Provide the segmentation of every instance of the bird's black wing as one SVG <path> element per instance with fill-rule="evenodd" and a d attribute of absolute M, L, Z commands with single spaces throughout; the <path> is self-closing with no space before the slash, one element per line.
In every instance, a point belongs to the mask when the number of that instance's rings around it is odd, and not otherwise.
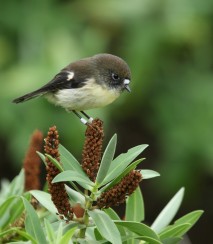
<path fill-rule="evenodd" d="M 78 88 L 83 86 L 83 82 L 81 82 L 73 77 L 74 78 L 69 79 L 70 72 L 66 70 L 63 70 L 55 76 L 52 80 L 45 85 L 38 89 L 30 93 L 24 95 L 20 97 L 13 100 L 14 103 L 18 103 L 26 101 L 39 96 L 47 93 L 48 92 L 55 92 L 62 89 L 67 89 Z"/>
<path fill-rule="evenodd" d="M 45 91 L 49 91 L 53 92 L 58 90 L 65 89 L 79 88 L 83 86 L 84 84 L 84 82 L 82 82 L 86 79 L 80 79 L 82 78 L 78 76 L 77 80 L 76 78 L 76 74 L 75 76 L 73 72 L 73 76 L 71 79 L 69 76 L 72 72 L 68 71 L 64 69 L 65 70 L 63 70 L 55 76 L 52 80 L 42 87 L 39 89 L 43 89 Z"/>

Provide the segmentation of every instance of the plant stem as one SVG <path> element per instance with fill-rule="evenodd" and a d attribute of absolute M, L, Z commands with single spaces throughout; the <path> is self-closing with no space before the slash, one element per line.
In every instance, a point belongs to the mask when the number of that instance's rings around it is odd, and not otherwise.
<path fill-rule="evenodd" d="M 94 186 L 91 192 L 91 195 L 88 197 L 86 197 L 85 210 L 83 218 L 83 221 L 82 221 L 85 226 L 84 228 L 80 229 L 79 234 L 79 238 L 85 238 L 86 229 L 89 223 L 89 219 L 88 210 L 90 210 L 92 207 L 93 202 L 95 199 L 95 194 L 97 191 L 98 190 L 96 186 Z M 88 194 L 88 190 L 85 195 L 87 196 Z"/>

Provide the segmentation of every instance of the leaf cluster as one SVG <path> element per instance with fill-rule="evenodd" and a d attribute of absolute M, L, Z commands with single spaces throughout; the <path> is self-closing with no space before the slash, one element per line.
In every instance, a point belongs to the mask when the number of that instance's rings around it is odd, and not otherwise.
<path fill-rule="evenodd" d="M 114 159 L 114 155 L 118 136 L 114 135 L 108 144 L 102 158 L 95 182 L 91 181 L 82 169 L 80 164 L 74 156 L 64 147 L 60 145 L 61 164 L 49 155 L 46 155 L 61 172 L 54 178 L 53 183 L 60 182 L 66 182 L 66 189 L 73 207 L 78 203 L 84 210 L 84 215 L 80 218 L 76 217 L 68 223 L 60 219 L 57 214 L 57 210 L 51 199 L 51 195 L 45 191 L 33 190 L 29 192 L 24 192 L 24 174 L 23 169 L 20 173 L 11 183 L 4 183 L 0 195 L 0 239 L 3 243 L 8 241 L 13 242 L 50 243 L 54 244 L 65 243 L 113 243 L 117 244 L 122 243 L 138 243 L 142 240 L 145 243 L 153 244 L 168 243 L 174 244 L 179 242 L 182 238 L 197 221 L 204 211 L 198 210 L 190 213 L 172 223 L 172 221 L 179 208 L 183 198 L 185 188 L 181 188 L 169 202 L 161 212 L 151 226 L 145 225 L 145 211 L 142 193 L 140 188 L 138 187 L 133 194 L 126 198 L 125 220 L 121 219 L 118 215 L 112 208 L 100 209 L 94 206 L 97 199 L 104 192 L 110 189 L 118 183 L 125 176 L 136 167 L 143 159 L 135 160 L 137 156 L 143 152 L 147 145 L 140 145 L 132 148 Z M 159 176 L 157 172 L 144 169 L 140 170 L 143 179 L 147 179 Z M 30 202 L 32 196 L 37 199 L 41 206 L 40 208 L 34 209 Z M 21 225 L 17 223 L 19 219 L 24 219 Z M 38 153 L 41 157 L 45 161 L 45 155 Z"/>

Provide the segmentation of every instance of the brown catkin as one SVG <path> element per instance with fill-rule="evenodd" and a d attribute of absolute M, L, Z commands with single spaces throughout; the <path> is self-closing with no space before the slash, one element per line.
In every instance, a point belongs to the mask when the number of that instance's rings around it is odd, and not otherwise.
<path fill-rule="evenodd" d="M 111 189 L 107 191 L 102 193 L 101 195 L 97 200 L 97 206 L 100 208 L 108 208 L 113 206 L 117 206 L 125 202 L 127 196 L 130 196 L 136 189 L 139 185 L 139 183 L 142 179 L 142 176 L 140 172 L 136 170 L 132 170 L 124 177 L 121 180 L 118 184 L 114 185 Z"/>
<path fill-rule="evenodd" d="M 95 119 L 91 122 L 93 123 L 88 124 L 87 129 L 85 133 L 85 139 L 82 156 L 82 167 L 85 172 L 92 181 L 95 181 L 96 177 L 99 167 L 101 159 L 102 149 L 102 145 L 104 136 L 103 127 L 103 122 L 99 119 Z"/>
<path fill-rule="evenodd" d="M 27 191 L 35 189 L 40 189 L 41 185 L 40 184 L 40 172 L 41 162 L 40 158 L 37 154 L 36 151 L 41 151 L 43 146 L 43 134 L 38 130 L 36 130 L 32 135 L 28 151 L 27 151 L 23 164 L 24 169 L 25 173 L 25 191 Z"/>
<path fill-rule="evenodd" d="M 55 167 L 53 163 L 46 156 L 45 160 L 47 165 L 46 164 L 46 168 L 47 174 L 46 179 L 48 183 L 48 188 L 50 195 L 51 193 L 51 198 L 57 209 L 61 219 L 70 220 L 73 218 L 73 210 L 69 202 L 68 194 L 67 193 L 65 189 L 65 186 L 63 182 L 56 183 L 52 183 L 52 181 L 60 172 L 57 167 Z M 54 158 L 60 163 L 60 156 L 58 148 L 59 144 L 59 139 L 58 141 L 59 136 L 55 125 L 54 127 L 49 128 L 48 134 L 45 140 L 45 145 L 44 149 L 46 153 L 50 155 Z"/>

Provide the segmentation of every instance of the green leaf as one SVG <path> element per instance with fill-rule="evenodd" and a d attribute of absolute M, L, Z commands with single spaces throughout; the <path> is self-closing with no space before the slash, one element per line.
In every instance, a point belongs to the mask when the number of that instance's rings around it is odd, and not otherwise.
<path fill-rule="evenodd" d="M 74 234 L 76 229 L 78 228 L 76 226 L 72 228 L 67 231 L 62 237 L 59 243 L 62 244 L 69 244 L 71 239 Z"/>
<path fill-rule="evenodd" d="M 9 188 L 10 188 L 10 184 L 9 180 L 5 179 L 0 179 L 0 190 L 1 188 L 0 193 L 0 206 L 1 204 L 1 203 L 5 201 L 8 196 L 9 198 L 10 193 Z"/>
<path fill-rule="evenodd" d="M 125 176 L 131 171 L 136 168 L 137 165 L 145 159 L 143 158 L 141 159 L 140 159 L 132 163 L 122 172 L 113 180 L 109 183 L 100 189 L 100 192 L 102 192 L 106 191 L 111 188 L 119 182 L 120 182 L 121 179 Z"/>
<path fill-rule="evenodd" d="M 144 169 L 139 172 L 143 175 L 142 176 L 143 181 L 144 179 L 148 179 L 160 176 L 161 175 L 157 172 L 152 170 L 146 169 Z"/>
<path fill-rule="evenodd" d="M 19 196 L 23 194 L 24 188 L 24 183 L 25 179 L 24 170 L 22 169 L 19 174 L 14 178 L 12 182 L 7 181 L 5 180 L 1 180 L 1 184 L 0 189 L 1 189 L 0 194 L 0 205 L 8 198 L 9 198 L 14 195 Z"/>
<path fill-rule="evenodd" d="M 177 237 L 171 237 L 173 238 L 168 238 L 163 240 L 161 243 L 166 244 L 179 244 L 182 239 L 183 238 Z"/>
<path fill-rule="evenodd" d="M 58 228 L 57 227 L 56 241 L 54 242 L 59 243 L 62 237 L 63 231 L 63 224 L 64 223 L 60 222 Z"/>
<path fill-rule="evenodd" d="M 26 232 L 34 237 L 38 243 L 42 243 L 43 244 L 47 243 L 46 240 L 44 233 L 40 224 L 40 222 L 36 213 L 34 209 L 30 203 L 23 197 L 21 197 L 27 213 L 25 224 Z"/>
<path fill-rule="evenodd" d="M 12 235 L 16 233 L 18 233 L 18 234 L 26 239 L 32 241 L 29 243 L 36 244 L 37 244 L 36 240 L 29 234 L 24 231 L 20 230 L 20 227 L 14 227 L 12 228 L 11 228 L 3 232 L 0 232 L 0 238 L 3 238 L 1 237 L 9 235 L 13 234 Z M 22 243 L 22 242 L 6 242 L 9 243 Z M 24 243 L 26 242 L 23 242 L 23 244 Z"/>
<path fill-rule="evenodd" d="M 115 211 L 111 208 L 108 208 L 103 210 L 112 220 L 120 220 L 120 218 Z M 117 226 L 118 229 L 121 235 L 122 236 L 126 236 L 126 232 L 124 228 L 125 227 L 119 226 Z"/>
<path fill-rule="evenodd" d="M 197 222 L 201 215 L 202 215 L 203 211 L 199 210 L 195 211 L 194 211 L 186 215 L 175 221 L 174 225 L 169 226 L 164 229 L 160 234 L 161 237 L 165 239 L 165 238 L 173 236 L 174 237 L 179 237 L 187 232 L 188 232 L 188 230 L 192 228 L 193 225 Z"/>
<path fill-rule="evenodd" d="M 104 209 L 104 212 L 107 213 L 108 216 L 113 220 L 120 220 L 120 218 L 116 212 L 111 208 Z"/>
<path fill-rule="evenodd" d="M 188 223 L 192 225 L 193 226 L 199 219 L 204 212 L 203 210 L 197 210 L 195 211 L 194 211 L 190 213 L 189 213 L 175 221 L 174 223 L 179 225 L 179 224 L 183 224 Z"/>
<path fill-rule="evenodd" d="M 141 237 L 140 235 L 139 237 L 135 237 L 135 239 L 137 239 L 142 240 L 147 242 L 145 243 L 152 244 L 162 244 L 162 242 L 157 240 L 150 237 L 144 236 Z M 134 241 L 133 243 L 135 243 Z"/>
<path fill-rule="evenodd" d="M 0 207 L 0 217 L 1 215 L 0 222 L 0 229 L 4 229 L 8 224 L 10 221 L 10 210 L 15 204 L 17 200 L 16 198 L 18 197 L 15 196 L 13 196 L 9 198 L 4 202 L 3 203 Z"/>
<path fill-rule="evenodd" d="M 98 171 L 96 179 L 97 185 L 101 185 L 101 184 L 108 172 L 110 166 L 113 159 L 116 147 L 117 139 L 117 135 L 115 134 L 111 139 L 108 144 L 103 155 L 101 162 L 100 167 Z"/>
<path fill-rule="evenodd" d="M 36 240 L 29 234 L 24 231 L 20 230 L 15 231 L 21 236 L 29 240 L 30 241 L 32 241 L 29 243 L 36 244 L 37 244 Z"/>
<path fill-rule="evenodd" d="M 47 236 L 48 242 L 49 243 L 54 243 L 54 242 L 56 238 L 55 232 L 54 232 L 53 228 L 50 223 L 49 220 L 48 221 L 45 217 L 44 219 L 44 223 Z"/>
<path fill-rule="evenodd" d="M 30 193 L 38 200 L 40 204 L 50 212 L 54 214 L 56 214 L 58 211 L 51 199 L 51 195 L 48 193 L 38 190 L 31 190 Z"/>
<path fill-rule="evenodd" d="M 113 160 L 108 171 L 107 175 L 103 181 L 102 184 L 103 185 L 109 182 L 119 175 L 120 175 L 121 171 L 122 173 L 126 167 L 142 152 L 148 145 L 140 145 L 130 149 L 127 153 L 120 154 L 118 157 Z"/>
<path fill-rule="evenodd" d="M 45 165 L 46 167 L 47 164 L 45 159 L 45 155 L 37 151 L 36 152 L 41 159 Z"/>
<path fill-rule="evenodd" d="M 114 221 L 116 225 L 120 225 L 126 228 L 130 231 L 139 235 L 140 236 L 146 236 L 152 238 L 156 240 L 159 240 L 159 238 L 158 236 L 151 228 L 144 224 L 132 221 Z"/>
<path fill-rule="evenodd" d="M 122 237 L 122 243 L 129 244 L 136 244 L 134 243 L 141 244 L 139 243 L 144 244 L 151 244 L 149 243 L 154 244 L 162 244 L 162 243 L 152 238 L 144 236 L 140 236 L 134 233 L 129 231 L 126 229 L 127 232 L 125 236 L 124 234 Z M 148 242 L 145 242 L 145 239 L 148 239 Z M 142 240 L 141 242 L 138 240 Z M 152 242 L 149 242 L 150 241 Z"/>
<path fill-rule="evenodd" d="M 101 235 L 97 228 L 94 228 L 94 237 L 93 237 L 96 241 L 96 242 L 100 243 L 99 242 L 104 240 L 103 236 Z"/>
<path fill-rule="evenodd" d="M 152 225 L 151 228 L 158 233 L 162 231 L 172 220 L 176 214 L 181 204 L 184 194 L 184 188 L 181 188 L 169 202 L 164 208 L 158 216 Z"/>
<path fill-rule="evenodd" d="M 23 212 L 24 208 L 22 201 L 19 196 L 13 196 L 9 198 L 0 206 L 0 217 L 1 215 L 0 222 L 0 229 L 2 229 L 6 228 L 9 224 L 14 222 L 18 217 L 20 217 Z"/>
<path fill-rule="evenodd" d="M 97 227 L 97 228 L 102 236 L 109 241 L 114 244 L 120 244 L 122 243 L 120 234 L 116 226 L 109 216 L 104 212 L 100 210 L 96 209 L 92 211 L 88 211 L 88 213 L 95 223 Z"/>
<path fill-rule="evenodd" d="M 6 231 L 2 231 L 1 229 L 0 233 L 0 238 L 2 238 L 2 237 L 11 233 L 16 232 L 17 228 L 14 227 L 14 228 L 7 229 Z"/>
<path fill-rule="evenodd" d="M 187 223 L 188 224 L 182 224 L 173 226 L 172 224 L 172 226 L 168 226 L 160 235 L 161 240 L 172 237 L 180 237 L 184 235 L 188 230 L 189 229 L 191 228 L 191 224 Z"/>
<path fill-rule="evenodd" d="M 63 227 L 63 233 L 65 233 L 71 229 L 75 228 L 73 227 L 78 227 L 79 223 L 75 222 L 70 222 L 69 224 L 65 224 Z"/>
<path fill-rule="evenodd" d="M 65 170 L 71 170 L 79 173 L 80 174 L 84 176 L 86 175 L 82 168 L 80 164 L 74 156 L 64 147 L 60 144 L 59 147 L 60 156 L 60 160 Z"/>
<path fill-rule="evenodd" d="M 86 189 L 91 190 L 91 189 L 94 185 L 94 181 L 93 183 L 86 175 L 82 175 L 77 172 L 71 171 L 72 170 L 68 170 L 63 172 L 62 172 L 55 177 L 52 182 L 53 183 L 69 181 L 75 181 L 80 185 Z"/>
<path fill-rule="evenodd" d="M 140 222 L 144 220 L 144 204 L 142 195 L 141 191 L 139 187 L 137 187 L 137 188 L 132 195 L 127 198 L 126 203 L 125 220 L 128 221 L 133 221 Z"/>
<path fill-rule="evenodd" d="M 17 202 L 13 205 L 15 206 L 11 207 L 10 212 L 10 221 L 13 222 L 17 219 L 22 215 L 24 210 L 24 206 L 22 201 L 19 196 L 17 199 Z M 26 192 L 22 195 L 28 200 L 32 199 L 31 198 L 31 194 L 30 196 L 29 192 Z"/>
<path fill-rule="evenodd" d="M 45 154 L 46 156 L 54 165 L 60 172 L 63 172 L 64 171 L 61 164 L 54 158 L 50 155 L 49 154 Z"/>
<path fill-rule="evenodd" d="M 18 196 L 22 195 L 22 194 L 24 190 L 24 185 L 25 179 L 24 170 L 22 169 L 19 174 L 19 175 L 14 178 L 10 185 L 10 189 L 9 196 L 14 195 L 20 195 Z"/>
<path fill-rule="evenodd" d="M 65 186 L 66 190 L 73 205 L 76 205 L 74 204 L 78 203 L 83 206 L 84 206 L 85 202 L 85 197 L 83 195 L 76 191 L 66 185 Z"/>

